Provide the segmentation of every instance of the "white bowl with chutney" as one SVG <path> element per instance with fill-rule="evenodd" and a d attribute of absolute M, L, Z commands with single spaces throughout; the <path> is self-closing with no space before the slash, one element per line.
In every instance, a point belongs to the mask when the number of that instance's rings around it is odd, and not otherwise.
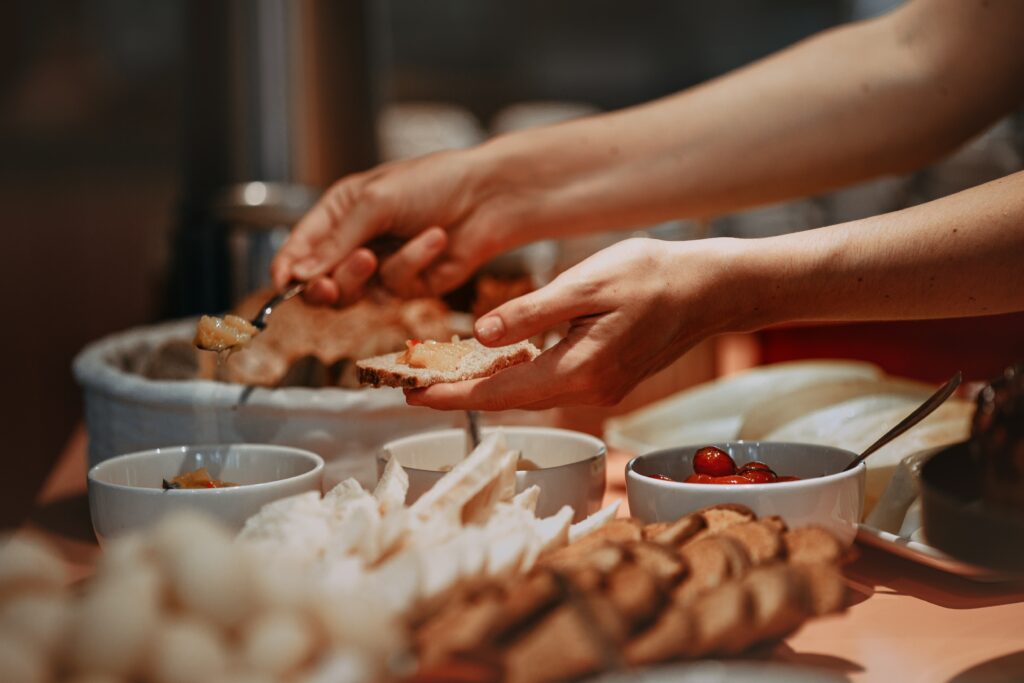
<path fill-rule="evenodd" d="M 168 513 L 187 509 L 215 518 L 232 531 L 239 531 L 247 519 L 269 502 L 308 491 L 321 491 L 324 467 L 324 460 L 315 453 L 290 447 L 256 444 L 231 444 L 233 445 L 178 446 L 148 450 L 108 459 L 90 469 L 88 475 L 88 495 L 93 528 L 101 545 L 111 538 L 149 526 Z M 222 488 L 164 489 L 163 481 L 206 467 L 212 478 L 237 484 Z"/>

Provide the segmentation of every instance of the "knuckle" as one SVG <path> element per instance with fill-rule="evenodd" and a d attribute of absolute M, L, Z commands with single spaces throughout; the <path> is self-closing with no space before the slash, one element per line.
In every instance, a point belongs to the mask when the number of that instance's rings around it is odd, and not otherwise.
<path fill-rule="evenodd" d="M 374 181 L 366 184 L 362 187 L 359 197 L 359 201 L 373 208 L 379 209 L 387 206 L 391 198 L 391 193 L 380 181 Z"/>
<path fill-rule="evenodd" d="M 351 202 L 351 185 L 350 181 L 343 179 L 333 184 L 324 194 L 321 200 L 321 205 L 324 211 L 327 215 L 331 224 L 336 226 L 341 220 Z"/>
<path fill-rule="evenodd" d="M 587 278 L 575 281 L 572 286 L 570 292 L 574 298 L 585 301 L 590 301 L 598 298 L 603 292 L 605 288 L 605 281 L 595 278 Z"/>

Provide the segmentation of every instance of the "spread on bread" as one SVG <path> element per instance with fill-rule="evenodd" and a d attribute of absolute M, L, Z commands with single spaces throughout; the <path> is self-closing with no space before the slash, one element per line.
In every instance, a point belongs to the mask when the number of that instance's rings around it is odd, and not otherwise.
<path fill-rule="evenodd" d="M 430 369 L 446 372 L 457 370 L 462 361 L 473 349 L 473 345 L 459 340 L 458 336 L 453 336 L 451 342 L 447 343 L 430 340 L 422 341 L 418 339 L 408 340 L 406 344 L 406 350 L 398 355 L 396 361 L 412 368 Z"/>
<path fill-rule="evenodd" d="M 406 351 L 368 358 L 357 362 L 359 380 L 362 384 L 376 387 L 387 386 L 410 388 L 424 387 L 439 383 L 454 382 L 491 376 L 510 367 L 533 360 L 540 354 L 540 350 L 527 340 L 506 346 L 493 348 L 482 345 L 474 337 L 459 341 L 457 337 L 451 342 L 433 342 L 414 340 L 408 341 Z"/>

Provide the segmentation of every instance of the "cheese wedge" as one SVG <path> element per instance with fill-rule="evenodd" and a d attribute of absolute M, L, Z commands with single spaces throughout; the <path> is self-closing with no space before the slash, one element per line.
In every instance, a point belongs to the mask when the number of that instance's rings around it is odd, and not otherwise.
<path fill-rule="evenodd" d="M 571 526 L 569 530 L 569 543 L 573 543 L 579 539 L 604 526 L 615 517 L 621 504 L 621 500 L 613 503 L 583 520 Z"/>
<path fill-rule="evenodd" d="M 373 496 L 378 502 L 381 514 L 386 516 L 390 511 L 400 509 L 404 506 L 409 484 L 408 476 L 396 458 L 392 457 L 387 463 L 381 477 L 374 490 Z"/>
<path fill-rule="evenodd" d="M 506 462 L 506 456 L 509 452 L 503 432 L 497 430 L 483 439 L 479 446 L 464 459 L 459 462 L 416 501 L 410 508 L 413 515 L 421 521 L 432 520 L 446 521 L 457 526 L 461 526 L 462 512 L 464 507 L 489 484 L 497 478 Z"/>

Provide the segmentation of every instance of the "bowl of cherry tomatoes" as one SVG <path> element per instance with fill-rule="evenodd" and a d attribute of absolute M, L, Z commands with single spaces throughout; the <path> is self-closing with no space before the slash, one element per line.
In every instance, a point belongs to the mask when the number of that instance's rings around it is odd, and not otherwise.
<path fill-rule="evenodd" d="M 792 528 L 814 524 L 827 528 L 846 543 L 852 543 L 863 511 L 866 470 L 864 462 L 849 471 L 842 471 L 856 456 L 850 451 L 822 445 L 755 441 L 736 441 L 685 446 L 653 452 L 633 458 L 626 466 L 627 495 L 631 514 L 646 523 L 670 521 L 710 505 L 733 503 L 750 507 L 759 517 L 778 515 Z"/>

